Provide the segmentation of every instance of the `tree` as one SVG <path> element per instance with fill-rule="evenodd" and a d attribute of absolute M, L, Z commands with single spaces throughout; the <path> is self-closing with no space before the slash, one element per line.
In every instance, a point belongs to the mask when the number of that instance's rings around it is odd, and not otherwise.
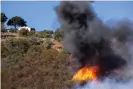
<path fill-rule="evenodd" d="M 1 30 L 2 32 L 6 32 L 4 24 L 7 20 L 8 19 L 6 15 L 4 14 L 6 13 L 1 13 Z"/>
<path fill-rule="evenodd" d="M 8 18 L 7 17 L 5 14 L 6 13 L 1 13 L 1 22 L 4 23 L 6 22 Z"/>
<path fill-rule="evenodd" d="M 58 28 L 55 32 L 54 35 L 54 39 L 58 41 L 61 41 L 61 39 L 63 35 L 63 30 L 62 30 Z"/>
<path fill-rule="evenodd" d="M 15 30 L 17 26 L 27 26 L 26 23 L 26 21 L 22 18 L 18 16 L 16 16 L 12 17 L 12 18 L 8 20 L 7 25 L 10 26 L 14 26 Z"/>

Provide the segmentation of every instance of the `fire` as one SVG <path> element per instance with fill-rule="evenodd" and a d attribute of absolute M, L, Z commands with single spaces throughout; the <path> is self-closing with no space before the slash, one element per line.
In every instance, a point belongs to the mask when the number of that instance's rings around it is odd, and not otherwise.
<path fill-rule="evenodd" d="M 91 67 L 86 66 L 82 68 L 77 71 L 77 73 L 73 76 L 72 80 L 75 81 L 85 81 L 90 79 L 91 80 L 96 80 L 96 73 L 98 70 L 99 69 L 95 66 L 91 66 Z"/>

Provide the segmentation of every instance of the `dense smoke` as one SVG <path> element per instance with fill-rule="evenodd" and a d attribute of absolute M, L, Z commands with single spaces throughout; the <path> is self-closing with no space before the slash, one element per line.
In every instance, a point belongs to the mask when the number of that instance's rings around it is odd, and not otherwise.
<path fill-rule="evenodd" d="M 121 20 L 117 23 L 115 25 L 112 29 L 113 30 L 112 45 L 111 45 L 114 52 L 114 53 L 119 55 L 126 61 L 126 65 L 123 70 L 122 70 L 120 74 L 126 78 L 129 77 L 133 77 L 133 22 L 129 20 L 125 19 Z"/>
<path fill-rule="evenodd" d="M 62 1 L 59 6 L 56 7 L 56 12 L 61 25 L 62 26 L 64 30 L 64 34 L 63 43 L 66 50 L 71 53 L 72 57 L 71 63 L 72 62 L 73 69 L 76 70 L 86 65 L 95 65 L 99 67 L 99 72 L 98 70 L 97 77 L 102 81 L 98 83 L 96 82 L 87 82 L 89 83 L 84 86 L 80 87 L 78 83 L 77 89 L 88 89 L 88 87 L 90 87 L 89 89 L 127 89 L 125 88 L 132 89 L 133 87 L 132 82 L 133 82 L 131 78 L 133 77 L 133 29 L 133 25 L 132 21 L 126 19 L 120 21 L 110 28 L 110 27 L 106 25 L 99 19 L 91 6 L 91 2 L 86 1 L 82 2 L 74 1 L 69 2 L 67 1 Z M 125 83 L 118 83 L 119 80 L 124 82 L 125 79 L 129 81 Z M 118 70 L 118 74 L 120 75 L 115 74 L 114 70 Z M 113 81 L 112 78 L 112 74 L 113 76 Z M 130 78 L 131 80 L 127 79 Z M 109 78 L 110 76 L 111 80 Z M 126 84 L 128 85 L 123 85 Z"/>
<path fill-rule="evenodd" d="M 62 27 L 63 27 L 64 31 L 64 36 L 63 41 L 65 49 L 71 53 L 72 55 L 72 63 L 75 69 L 78 69 L 86 65 L 95 65 L 99 66 L 100 70 L 97 74 L 98 77 L 102 77 L 110 74 L 113 70 L 123 68 L 121 67 L 126 66 L 127 61 L 123 58 L 125 57 L 120 56 L 120 53 L 116 51 L 118 50 L 112 50 L 116 47 L 115 45 L 119 43 L 117 41 L 116 43 L 113 39 L 117 40 L 121 43 L 124 44 L 126 43 L 122 43 L 127 40 L 129 35 L 128 34 L 130 33 L 131 29 L 129 26 L 124 23 L 120 23 L 118 26 L 111 28 L 110 28 L 101 21 L 96 15 L 92 9 L 92 8 L 90 4 L 92 3 L 87 1 L 81 2 L 75 1 L 67 2 L 69 1 L 64 1 L 60 3 L 60 5 L 56 7 L 56 12 Z M 114 29 L 118 29 L 119 30 L 115 32 Z M 127 29 L 129 30 L 125 30 L 125 28 Z M 124 33 L 126 32 L 127 34 Z"/>

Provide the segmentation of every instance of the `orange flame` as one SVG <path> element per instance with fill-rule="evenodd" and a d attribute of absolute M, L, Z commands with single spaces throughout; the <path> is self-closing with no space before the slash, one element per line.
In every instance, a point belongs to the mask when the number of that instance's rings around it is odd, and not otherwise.
<path fill-rule="evenodd" d="M 96 73 L 98 70 L 99 69 L 95 66 L 91 66 L 91 67 L 86 66 L 82 68 L 77 71 L 77 73 L 73 76 L 72 80 L 75 81 L 85 81 L 90 79 L 91 80 L 96 80 Z"/>

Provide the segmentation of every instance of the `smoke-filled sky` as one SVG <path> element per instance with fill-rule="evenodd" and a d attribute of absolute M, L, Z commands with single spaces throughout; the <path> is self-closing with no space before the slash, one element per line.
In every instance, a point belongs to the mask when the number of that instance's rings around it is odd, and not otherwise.
<path fill-rule="evenodd" d="M 10 18 L 14 16 L 20 16 L 26 20 L 29 27 L 33 27 L 37 30 L 51 29 L 54 30 L 58 27 L 59 27 L 59 22 L 58 24 L 57 19 L 54 11 L 54 7 L 58 5 L 60 3 L 57 1 L 34 1 L 36 2 L 30 1 L 4 1 L 1 3 L 2 7 L 2 12 L 3 12 L 8 16 L 6 17 Z M 101 19 L 109 24 L 118 19 L 122 18 L 126 18 L 131 19 L 133 20 L 133 9 L 132 11 L 133 6 L 133 2 L 129 1 L 129 2 L 124 1 L 122 2 L 118 1 L 113 2 L 115 1 L 109 2 L 105 1 L 101 2 L 102 1 L 98 2 L 94 2 L 93 5 L 94 9 L 97 14 Z M 114 19 L 115 20 L 110 20 L 110 19 Z"/>
<path fill-rule="evenodd" d="M 81 68 L 91 67 L 93 66 L 98 67 L 98 71 L 96 73 L 96 81 L 87 81 L 87 85 L 86 83 L 79 83 L 79 84 L 75 82 L 75 85 L 73 89 L 133 89 L 133 59 L 133 34 L 132 21 L 125 19 L 119 20 L 119 23 L 115 24 L 112 28 L 110 28 L 97 17 L 101 17 L 101 14 L 97 16 L 94 12 L 90 5 L 92 3 L 90 2 L 61 2 L 56 8 L 56 12 L 61 25 L 64 31 L 63 34 L 63 46 L 67 51 L 71 53 L 70 59 L 71 67 L 75 72 Z M 114 9 L 115 10 L 116 9 L 112 7 L 112 8 L 101 9 L 108 13 L 109 16 L 112 13 L 110 9 Z M 117 20 L 118 19 L 121 19 L 122 16 L 118 16 Z M 105 21 L 105 20 L 106 19 L 102 18 L 101 19 Z M 98 7 L 102 8 L 102 6 Z M 119 8 L 120 10 L 123 8 Z M 81 76 L 82 78 L 82 74 L 81 72 Z"/>

